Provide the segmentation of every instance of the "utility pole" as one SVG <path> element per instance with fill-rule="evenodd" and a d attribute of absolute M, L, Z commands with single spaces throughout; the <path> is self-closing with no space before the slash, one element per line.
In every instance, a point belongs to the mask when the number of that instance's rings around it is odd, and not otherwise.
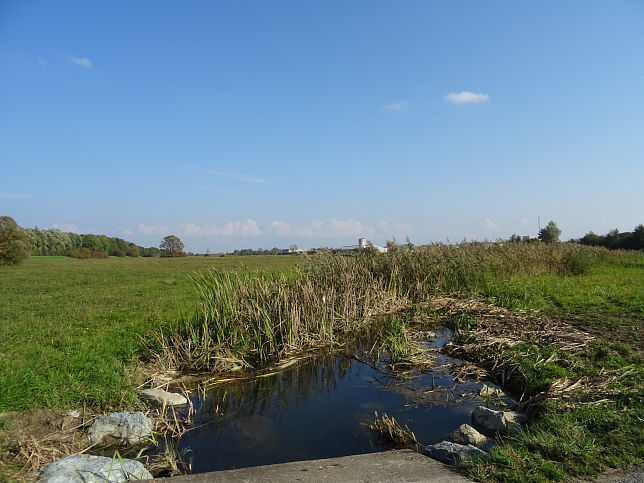
<path fill-rule="evenodd" d="M 538 217 L 538 228 L 539 232 L 538 230 L 539 234 L 541 232 L 540 217 L 539 215 Z"/>

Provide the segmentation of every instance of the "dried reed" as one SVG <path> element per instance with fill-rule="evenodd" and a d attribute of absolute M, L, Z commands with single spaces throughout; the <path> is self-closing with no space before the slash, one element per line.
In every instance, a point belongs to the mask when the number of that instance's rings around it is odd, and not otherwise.
<path fill-rule="evenodd" d="M 396 420 L 384 413 L 380 417 L 377 412 L 374 412 L 374 419 L 373 423 L 367 424 L 368 428 L 372 431 L 378 440 L 383 443 L 395 447 L 403 447 L 414 444 L 416 445 L 420 444 L 417 440 L 413 432 L 407 426 L 401 427 Z"/>

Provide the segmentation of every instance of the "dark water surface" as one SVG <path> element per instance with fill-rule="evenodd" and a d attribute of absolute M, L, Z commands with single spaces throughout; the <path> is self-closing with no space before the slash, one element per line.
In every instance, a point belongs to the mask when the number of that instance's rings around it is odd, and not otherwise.
<path fill-rule="evenodd" d="M 434 369 L 423 374 L 416 371 L 404 377 L 377 369 L 348 355 L 332 355 L 301 361 L 272 376 L 224 383 L 209 391 L 204 398 L 193 398 L 196 414 L 193 429 L 184 435 L 178 449 L 187 451 L 186 458 L 192 460 L 193 473 L 310 459 L 317 459 L 388 450 L 372 434 L 365 424 L 373 421 L 374 411 L 387 414 L 411 429 L 422 444 L 430 444 L 442 441 L 461 424 L 470 422 L 471 411 L 483 402 L 477 395 L 482 385 L 474 382 L 456 383 L 450 374 L 440 367 L 443 363 L 458 362 L 443 356 L 436 356 Z M 428 343 L 428 347 L 441 345 L 441 333 Z"/>

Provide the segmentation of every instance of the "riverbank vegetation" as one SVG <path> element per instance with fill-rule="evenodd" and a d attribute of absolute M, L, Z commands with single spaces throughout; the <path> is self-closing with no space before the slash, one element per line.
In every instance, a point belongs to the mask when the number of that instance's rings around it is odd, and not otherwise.
<path fill-rule="evenodd" d="M 211 272 L 200 277 L 197 281 L 200 297 L 200 308 L 194 316 L 185 318 L 169 330 L 157 334 L 151 348 L 161 362 L 169 368 L 181 370 L 222 370 L 228 365 L 256 365 L 316 346 L 333 343 L 345 339 L 350 332 L 358 330 L 365 321 L 377 315 L 396 312 L 411 303 L 421 302 L 438 293 L 461 295 L 483 294 L 494 296 L 506 281 L 522 277 L 578 275 L 588 273 L 592 266 L 604 260 L 618 260 L 626 255 L 601 249 L 563 244 L 472 244 L 455 246 L 435 245 L 424 247 L 400 246 L 382 254 L 367 250 L 354 256 L 323 253 L 306 258 L 297 268 L 293 278 L 281 274 L 255 275 L 239 272 Z"/>
<path fill-rule="evenodd" d="M 455 246 L 395 246 L 385 255 L 367 250 L 352 256 L 324 253 L 306 257 L 264 257 L 110 258 L 102 260 L 75 260 L 64 257 L 32 257 L 19 267 L 6 267 L 0 273 L 1 326 L 0 333 L 0 411 L 76 407 L 110 408 L 137 405 L 134 387 L 142 381 L 135 368 L 143 361 L 159 363 L 163 368 L 196 371 L 255 367 L 320 346 L 335 347 L 361 332 L 378 314 L 425 310 L 430 318 L 447 320 L 458 336 L 452 349 L 528 403 L 534 418 L 527 432 L 495 449 L 489 462 L 465 468 L 472 477 L 480 479 L 556 479 L 568 475 L 590 475 L 609 467 L 643 462 L 643 452 L 619 448 L 642 448 L 642 322 L 644 315 L 644 254 L 569 244 L 517 243 L 472 243 Z M 406 318 L 394 318 L 384 332 L 383 345 L 393 358 L 405 358 Z M 471 300 L 456 308 L 439 300 Z"/>

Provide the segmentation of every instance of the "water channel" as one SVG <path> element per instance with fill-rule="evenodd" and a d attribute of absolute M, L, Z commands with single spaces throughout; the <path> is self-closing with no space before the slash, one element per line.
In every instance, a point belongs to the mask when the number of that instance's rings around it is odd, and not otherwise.
<path fill-rule="evenodd" d="M 471 381 L 459 382 L 445 369 L 444 364 L 461 362 L 430 351 L 427 356 L 435 361 L 432 367 L 421 372 L 414 369 L 403 374 L 386 370 L 382 364 L 362 361 L 355 351 L 350 353 L 334 354 L 302 360 L 272 375 L 218 384 L 200 397 L 194 396 L 192 402 L 196 411 L 193 428 L 180 439 L 178 448 L 186 460 L 191 460 L 194 473 L 311 459 L 327 458 L 380 451 L 388 449 L 366 426 L 374 418 L 374 411 L 394 417 L 400 425 L 409 427 L 423 445 L 447 440 L 450 433 L 463 423 L 470 423 L 472 409 L 485 402 L 479 395 L 482 384 Z M 445 344 L 451 335 L 447 329 L 435 332 L 433 337 L 423 343 L 430 349 Z M 505 403 L 513 403 L 506 397 Z"/>

